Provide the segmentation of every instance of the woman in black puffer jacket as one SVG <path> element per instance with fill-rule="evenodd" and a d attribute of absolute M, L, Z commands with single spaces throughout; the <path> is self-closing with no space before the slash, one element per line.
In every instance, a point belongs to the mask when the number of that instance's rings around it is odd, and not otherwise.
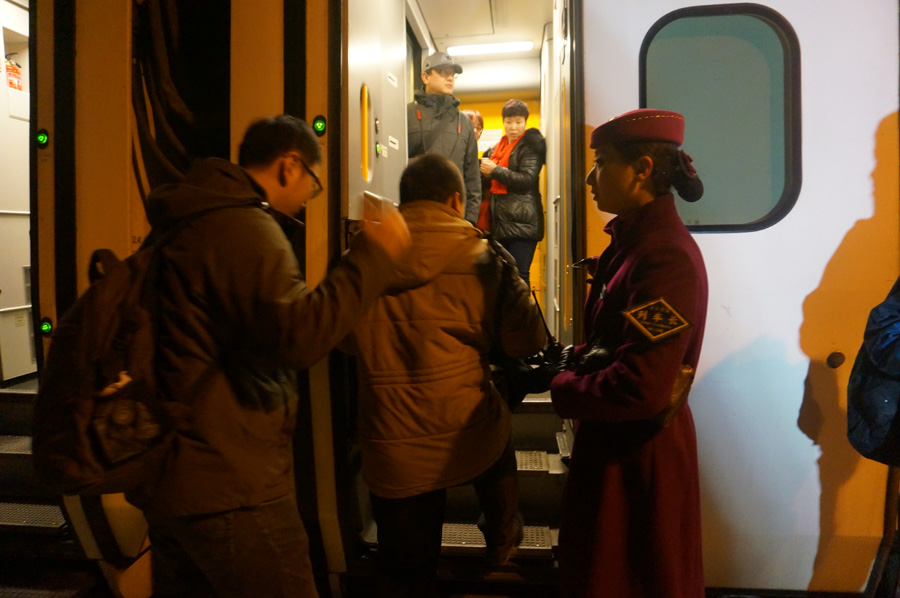
<path fill-rule="evenodd" d="M 539 186 L 540 172 L 545 162 L 546 144 L 541 132 L 536 128 L 525 129 L 529 113 L 526 103 L 512 98 L 504 105 L 502 112 L 505 134 L 495 146 L 486 152 L 481 164 L 481 172 L 491 191 L 484 199 L 478 225 L 482 230 L 489 231 L 512 255 L 516 260 L 520 275 L 530 288 L 529 272 L 537 244 L 544 237 L 544 213 Z"/>

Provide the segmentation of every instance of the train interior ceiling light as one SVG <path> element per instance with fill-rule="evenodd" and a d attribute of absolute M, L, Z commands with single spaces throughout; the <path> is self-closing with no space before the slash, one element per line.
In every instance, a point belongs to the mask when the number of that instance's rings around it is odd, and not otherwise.
<path fill-rule="evenodd" d="M 517 42 L 510 42 L 453 46 L 447 48 L 447 52 L 452 56 L 470 56 L 494 54 L 524 52 L 531 51 L 534 47 L 533 41 L 519 41 Z"/>

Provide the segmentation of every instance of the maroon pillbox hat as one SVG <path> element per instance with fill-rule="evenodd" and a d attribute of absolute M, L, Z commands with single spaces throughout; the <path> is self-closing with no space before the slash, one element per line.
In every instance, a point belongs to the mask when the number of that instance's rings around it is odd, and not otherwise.
<path fill-rule="evenodd" d="M 685 124 L 683 116 L 676 112 L 651 109 L 638 109 L 620 115 L 595 128 L 591 133 L 590 148 L 595 149 L 603 143 L 609 143 L 639 141 L 652 141 L 671 142 L 681 146 L 683 141 Z"/>

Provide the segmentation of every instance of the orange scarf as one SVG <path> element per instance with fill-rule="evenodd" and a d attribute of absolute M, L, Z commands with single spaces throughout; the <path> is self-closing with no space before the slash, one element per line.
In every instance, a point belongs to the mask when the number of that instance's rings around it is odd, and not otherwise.
<path fill-rule="evenodd" d="M 517 143 L 521 140 L 523 136 L 519 137 L 516 141 L 510 143 L 507 136 L 505 134 L 494 148 L 490 158 L 496 164 L 508 169 L 509 159 L 511 154 Z M 494 195 L 507 193 L 506 185 L 492 178 L 491 187 L 491 191 Z"/>

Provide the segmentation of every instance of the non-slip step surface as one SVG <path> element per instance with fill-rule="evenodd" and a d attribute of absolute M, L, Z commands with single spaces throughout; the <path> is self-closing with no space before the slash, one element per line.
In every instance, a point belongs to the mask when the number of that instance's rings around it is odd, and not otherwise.
<path fill-rule="evenodd" d="M 0 502 L 0 529 L 7 531 L 12 531 L 20 533 L 55 533 L 61 531 L 67 523 L 60 507 L 56 505 Z"/>
<path fill-rule="evenodd" d="M 0 454 L 15 455 L 31 455 L 32 451 L 32 439 L 30 436 L 0 435 Z"/>
<path fill-rule="evenodd" d="M 517 450 L 515 453 L 518 471 L 527 471 L 548 472 L 550 467 L 548 454 L 544 451 L 531 451 Z"/>
<path fill-rule="evenodd" d="M 483 554 L 486 547 L 483 535 L 475 524 L 463 523 L 444 523 L 442 527 L 442 553 L 449 554 Z M 540 558 L 550 558 L 554 555 L 552 551 L 556 540 L 557 532 L 547 526 L 533 526 L 525 525 L 523 532 L 523 540 L 512 553 L 513 557 Z M 361 534 L 361 539 L 370 546 L 377 546 L 377 526 L 371 521 Z"/>
<path fill-rule="evenodd" d="M 38 391 L 39 381 L 36 376 L 31 376 L 20 379 L 0 384 L 0 395 L 36 395 Z"/>
<path fill-rule="evenodd" d="M 451 553 L 480 553 L 484 551 L 486 545 L 482 534 L 476 525 L 461 523 L 444 523 L 442 530 L 442 552 Z M 533 557 L 537 558 L 552 557 L 552 537 L 550 528 L 543 526 L 526 526 L 522 542 L 517 547 L 511 555 L 515 557 Z"/>

